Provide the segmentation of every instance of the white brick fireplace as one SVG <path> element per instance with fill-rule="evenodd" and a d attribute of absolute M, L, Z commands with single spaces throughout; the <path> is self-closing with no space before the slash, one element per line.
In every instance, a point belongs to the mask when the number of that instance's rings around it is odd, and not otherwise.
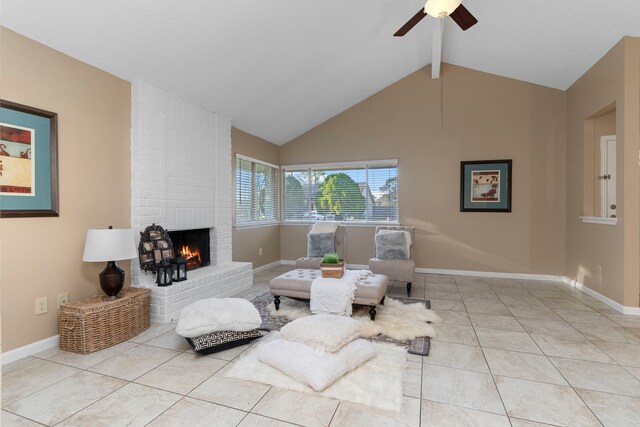
<path fill-rule="evenodd" d="M 151 305 L 151 320 L 161 322 L 175 320 L 185 305 L 204 298 L 229 296 L 252 286 L 252 272 L 250 263 L 231 262 L 232 249 L 231 230 L 232 225 L 231 128 L 230 120 L 184 100 L 144 81 L 134 81 L 132 89 L 132 211 L 131 222 L 134 232 L 143 231 L 145 227 L 154 223 L 170 230 L 210 228 L 211 265 L 188 273 L 188 280 L 166 287 L 157 287 L 154 274 L 141 270 L 137 260 L 132 261 L 132 286 L 150 288 L 152 292 Z"/>

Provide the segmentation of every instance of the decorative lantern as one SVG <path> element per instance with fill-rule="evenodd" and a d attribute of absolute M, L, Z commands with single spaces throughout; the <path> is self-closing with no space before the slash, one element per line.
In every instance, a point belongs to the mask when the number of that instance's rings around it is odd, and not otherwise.
<path fill-rule="evenodd" d="M 174 269 L 173 272 L 173 281 L 178 282 L 183 281 L 187 279 L 187 262 L 185 258 L 179 253 L 173 262 Z"/>
<path fill-rule="evenodd" d="M 172 274 L 173 270 L 171 264 L 167 262 L 163 262 L 157 265 L 157 279 L 156 283 L 161 287 L 170 286 L 172 285 L 173 279 Z"/>

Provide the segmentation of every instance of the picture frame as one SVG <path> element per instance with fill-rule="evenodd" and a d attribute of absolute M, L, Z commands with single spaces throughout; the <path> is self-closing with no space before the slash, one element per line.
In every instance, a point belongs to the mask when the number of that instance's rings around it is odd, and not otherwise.
<path fill-rule="evenodd" d="M 170 260 L 174 258 L 173 249 L 165 249 L 163 250 L 162 251 L 162 259 L 165 260 Z"/>
<path fill-rule="evenodd" d="M 59 216 L 58 148 L 58 117 L 56 113 L 0 99 L 0 218 L 23 217 L 52 217 Z"/>
<path fill-rule="evenodd" d="M 462 161 L 460 175 L 460 212 L 511 212 L 512 208 L 511 200 L 512 196 L 512 159 L 505 160 L 494 160 Z"/>
<path fill-rule="evenodd" d="M 144 264 L 153 263 L 154 261 L 154 259 L 152 255 L 147 253 L 140 255 L 140 262 Z"/>
<path fill-rule="evenodd" d="M 154 224 L 147 226 L 144 231 L 140 231 L 140 241 L 138 247 L 138 251 L 140 266 L 142 270 L 156 274 L 158 267 L 175 258 L 175 255 L 172 242 L 167 231 L 162 226 Z"/>

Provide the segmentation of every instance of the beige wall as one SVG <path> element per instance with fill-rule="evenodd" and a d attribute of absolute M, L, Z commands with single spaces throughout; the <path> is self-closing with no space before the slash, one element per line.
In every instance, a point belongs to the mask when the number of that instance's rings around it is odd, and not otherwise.
<path fill-rule="evenodd" d="M 429 67 L 419 70 L 281 147 L 280 158 L 282 164 L 291 164 L 398 158 L 399 162 L 399 197 L 401 222 L 416 226 L 415 259 L 418 267 L 503 272 L 560 274 L 564 272 L 565 245 L 564 204 L 565 189 L 564 94 L 560 91 L 450 65 L 444 63 L 441 80 L 431 80 Z M 513 159 L 513 213 L 460 213 L 459 208 L 459 188 L 460 160 Z M 373 252 L 373 227 L 349 227 L 347 233 L 347 262 L 365 265 Z M 305 254 L 305 226 L 283 225 L 281 229 L 282 259 L 292 259 Z"/>
<path fill-rule="evenodd" d="M 130 120 L 131 112 L 129 83 L 5 29 L 0 29 L 0 96 L 4 99 L 58 113 L 60 216 L 51 218 L 10 218 L 0 220 L 0 234 L 2 241 L 1 272 L 3 352 L 58 334 L 56 296 L 67 291 L 72 301 L 101 293 L 97 276 L 106 264 L 81 262 L 87 228 L 130 227 Z M 48 296 L 48 313 L 35 317 L 35 298 Z M 126 271 L 128 284 L 130 270 L 130 261 L 119 263 Z"/>
<path fill-rule="evenodd" d="M 278 225 L 264 227 L 244 228 L 234 228 L 232 233 L 233 255 L 233 261 L 252 262 L 254 268 L 276 261 L 280 260 L 280 233 Z M 235 188 L 235 154 L 240 154 L 277 165 L 279 164 L 279 147 L 261 138 L 252 135 L 232 127 L 233 176 L 234 182 L 233 188 Z M 234 204 L 233 222 L 235 225 L 235 202 Z M 259 255 L 259 248 L 263 248 L 263 254 Z"/>
<path fill-rule="evenodd" d="M 567 236 L 567 264 L 566 275 L 621 304 L 638 307 L 639 282 L 638 263 L 640 257 L 639 214 L 640 200 L 639 193 L 638 154 L 640 146 L 639 124 L 640 120 L 640 38 L 625 38 L 620 42 L 566 91 L 567 166 L 566 170 L 567 190 L 566 230 Z M 616 107 L 617 161 L 617 202 L 618 224 L 613 226 L 582 223 L 579 218 L 593 205 L 588 199 L 588 191 L 584 191 L 585 180 L 584 168 L 578 166 L 589 162 L 584 143 L 591 128 L 584 121 L 614 103 Z M 587 186 L 590 181 L 587 176 Z"/>

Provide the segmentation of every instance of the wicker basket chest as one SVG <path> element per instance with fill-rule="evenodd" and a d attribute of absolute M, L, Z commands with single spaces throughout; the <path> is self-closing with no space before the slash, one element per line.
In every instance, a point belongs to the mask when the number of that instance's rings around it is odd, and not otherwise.
<path fill-rule="evenodd" d="M 150 289 L 128 288 L 122 291 L 123 297 L 115 300 L 107 300 L 102 295 L 61 305 L 59 313 L 59 326 L 60 346 L 61 350 L 83 354 L 94 352 L 114 345 L 127 340 L 139 334 L 148 328 L 150 324 Z"/>

